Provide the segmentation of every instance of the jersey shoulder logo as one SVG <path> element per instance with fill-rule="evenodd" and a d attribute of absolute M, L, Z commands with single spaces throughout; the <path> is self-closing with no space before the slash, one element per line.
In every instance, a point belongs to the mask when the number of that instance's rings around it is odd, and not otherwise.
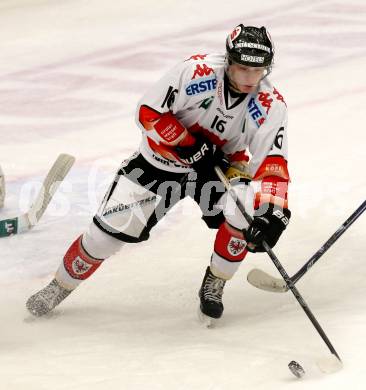
<path fill-rule="evenodd" d="M 204 60 L 207 55 L 208 54 L 196 54 L 194 55 L 193 55 L 184 61 L 194 60 L 195 61 Z"/>
<path fill-rule="evenodd" d="M 215 71 L 210 67 L 209 67 L 205 64 L 197 64 L 192 77 L 192 80 L 196 78 L 197 77 L 203 77 L 211 75 Z"/>
<path fill-rule="evenodd" d="M 280 94 L 278 90 L 274 87 L 273 90 L 273 94 L 276 98 L 276 100 L 280 101 L 285 104 L 286 108 L 287 106 L 287 105 L 284 99 L 283 95 Z"/>
<path fill-rule="evenodd" d="M 187 95 L 190 96 L 198 94 L 216 89 L 217 81 L 215 73 L 213 69 L 206 64 L 197 64 L 194 70 L 191 80 L 187 85 L 185 90 Z"/>

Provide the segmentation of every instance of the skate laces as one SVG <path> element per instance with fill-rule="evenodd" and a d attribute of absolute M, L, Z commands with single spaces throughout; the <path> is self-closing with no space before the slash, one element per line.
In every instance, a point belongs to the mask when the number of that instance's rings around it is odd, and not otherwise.
<path fill-rule="evenodd" d="M 225 285 L 225 280 L 216 277 L 210 273 L 209 274 L 204 284 L 203 291 L 203 295 L 206 300 L 212 301 L 216 302 L 221 303 L 222 296 L 223 294 L 223 289 Z"/>

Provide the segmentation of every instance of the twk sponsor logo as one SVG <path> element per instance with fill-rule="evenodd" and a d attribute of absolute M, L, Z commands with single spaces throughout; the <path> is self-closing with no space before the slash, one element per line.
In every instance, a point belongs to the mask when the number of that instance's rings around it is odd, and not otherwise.
<path fill-rule="evenodd" d="M 189 97 L 190 96 L 217 89 L 216 88 L 217 82 L 216 77 L 212 77 L 208 78 L 202 79 L 198 81 L 192 81 L 187 85 L 186 89 L 186 93 Z"/>
<path fill-rule="evenodd" d="M 252 97 L 249 102 L 248 105 L 248 109 L 251 116 L 259 128 L 262 125 L 265 120 L 265 116 L 264 115 L 258 106 L 254 98 L 255 97 Z"/>
<path fill-rule="evenodd" d="M 109 215 L 127 210 L 141 206 L 154 201 L 156 200 L 156 196 L 152 196 L 145 199 L 140 200 L 129 204 L 122 204 L 122 203 L 116 206 L 108 208 L 103 214 L 104 217 Z"/>
<path fill-rule="evenodd" d="M 9 236 L 18 232 L 18 219 L 16 218 L 12 219 L 9 219 L 1 221 L 0 222 L 0 237 L 4 237 Z"/>
<path fill-rule="evenodd" d="M 6 222 L 5 224 L 5 228 L 6 232 L 10 235 L 11 234 L 16 233 L 16 223 L 13 223 L 16 221 L 11 221 L 10 223 Z"/>
<path fill-rule="evenodd" d="M 229 242 L 227 246 L 227 249 L 229 253 L 233 256 L 238 256 L 244 252 L 246 246 L 246 242 L 243 240 L 238 238 L 232 237 Z"/>

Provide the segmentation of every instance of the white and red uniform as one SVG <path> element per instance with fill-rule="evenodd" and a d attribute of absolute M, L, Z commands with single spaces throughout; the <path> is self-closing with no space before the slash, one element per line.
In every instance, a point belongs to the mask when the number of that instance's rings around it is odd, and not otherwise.
<path fill-rule="evenodd" d="M 253 179 L 262 180 L 262 194 L 275 195 L 286 200 L 287 184 L 289 177 L 287 166 L 287 108 L 282 96 L 267 78 L 261 81 L 256 94 L 249 94 L 244 98 L 233 98 L 228 89 L 228 82 L 225 76 L 225 56 L 217 54 L 195 55 L 175 67 L 169 72 L 148 91 L 139 102 L 136 114 L 136 122 L 142 130 L 143 139 L 139 149 L 145 159 L 158 168 L 174 172 L 187 172 L 191 170 L 190 166 L 181 161 L 173 149 L 176 144 L 184 144 L 188 134 L 201 133 L 226 154 L 231 161 L 248 161 L 250 155 L 249 169 Z M 187 131 L 169 124 L 169 113 L 173 114 Z"/>
<path fill-rule="evenodd" d="M 181 181 L 186 174 L 192 171 L 190 161 L 180 160 L 175 147 L 193 145 L 197 134 L 204 136 L 225 154 L 231 162 L 249 162 L 249 170 L 253 179 L 251 189 L 256 198 L 250 201 L 253 207 L 266 202 L 275 203 L 287 208 L 287 186 L 289 179 L 287 167 L 287 108 L 282 96 L 266 77 L 261 81 L 255 94 L 235 94 L 230 91 L 225 71 L 225 56 L 218 54 L 205 55 L 195 55 L 177 65 L 152 87 L 139 102 L 136 113 L 136 121 L 143 133 L 139 151 L 122 165 L 109 189 L 89 231 L 76 241 L 68 252 L 56 276 L 59 282 L 74 286 L 94 272 L 103 260 L 115 252 L 123 242 L 138 242 L 148 238 L 149 231 L 159 218 L 155 218 L 158 203 L 164 203 L 166 193 L 160 194 L 156 185 L 171 180 Z M 223 196 L 220 202 L 226 219 L 218 229 L 211 261 L 211 269 L 214 274 L 225 279 L 230 279 L 246 255 L 246 244 L 242 231 L 247 225 L 235 208 L 233 213 L 228 211 L 232 206 Z M 244 197 L 247 190 L 247 185 L 237 185 L 238 190 Z M 139 171 L 149 178 L 138 179 Z M 147 179 L 151 179 L 151 186 Z"/>
<path fill-rule="evenodd" d="M 225 74 L 225 56 L 217 53 L 207 55 L 194 55 L 171 70 L 143 96 L 138 105 L 135 120 L 142 130 L 143 139 L 139 150 L 145 159 L 158 168 L 173 172 L 187 172 L 191 170 L 190 164 L 180 159 L 174 149 L 176 145 L 182 146 L 192 143 L 190 136 L 199 133 L 208 139 L 225 153 L 230 161 L 249 161 L 249 171 L 254 180 L 253 186 L 256 193 L 255 206 L 268 202 L 287 207 L 287 186 L 289 179 L 287 164 L 287 107 L 281 94 L 266 78 L 261 81 L 256 93 L 244 95 L 232 94 L 229 89 L 228 80 Z M 241 230 L 248 226 L 238 212 L 226 212 L 223 205 L 227 222 L 220 227 L 215 242 L 215 248 L 211 262 L 211 269 L 218 276 L 229 280 L 245 256 L 245 241 Z M 178 122 L 172 121 L 171 114 Z"/>

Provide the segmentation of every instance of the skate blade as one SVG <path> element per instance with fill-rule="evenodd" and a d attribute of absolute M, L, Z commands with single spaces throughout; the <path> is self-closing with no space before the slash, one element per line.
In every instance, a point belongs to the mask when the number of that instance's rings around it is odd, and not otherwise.
<path fill-rule="evenodd" d="M 200 310 L 200 307 L 198 307 L 198 312 L 197 310 L 198 318 L 199 320 L 202 325 L 207 328 L 213 328 L 217 325 L 218 319 L 213 318 L 206 315 Z"/>
<path fill-rule="evenodd" d="M 25 323 L 29 323 L 40 322 L 49 320 L 54 319 L 60 316 L 61 312 L 57 311 L 52 311 L 44 315 L 40 316 L 36 316 L 27 311 L 27 315 L 25 316 L 23 320 Z"/>

